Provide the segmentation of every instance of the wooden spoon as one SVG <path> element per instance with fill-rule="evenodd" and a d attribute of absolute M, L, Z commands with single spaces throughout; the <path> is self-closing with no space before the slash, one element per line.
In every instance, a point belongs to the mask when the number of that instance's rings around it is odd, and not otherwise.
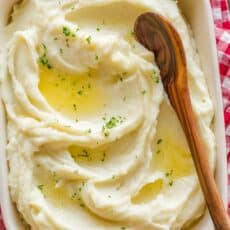
<path fill-rule="evenodd" d="M 198 122 L 192 108 L 188 85 L 185 53 L 180 37 L 175 29 L 168 20 L 155 13 L 145 13 L 137 18 L 134 29 L 137 40 L 144 46 L 155 54 L 157 64 L 161 72 L 162 81 L 166 92 L 173 107 L 176 112 L 185 133 L 192 155 L 204 196 L 211 216 L 216 229 L 221 230 L 230 230 L 230 222 L 216 185 L 209 163 L 207 148 L 202 139 Z"/>

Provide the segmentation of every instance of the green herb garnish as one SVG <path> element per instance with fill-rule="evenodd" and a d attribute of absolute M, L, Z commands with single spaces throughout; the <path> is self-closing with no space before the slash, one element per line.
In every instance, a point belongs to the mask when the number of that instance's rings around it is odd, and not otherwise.
<path fill-rule="evenodd" d="M 111 129 L 123 123 L 125 119 L 124 117 L 119 116 L 116 118 L 117 117 L 113 117 L 107 122 L 106 123 L 102 128 L 102 130 L 105 136 L 108 137 L 109 135 L 109 129 Z M 101 118 L 104 120 L 106 120 L 106 118 Z"/>
<path fill-rule="evenodd" d="M 65 26 L 64 25 L 62 29 L 64 29 L 62 31 L 64 35 L 68 37 L 69 36 L 72 34 L 71 30 L 69 30 L 71 29 Z"/>
<path fill-rule="evenodd" d="M 54 170 L 52 173 L 53 181 L 54 179 L 55 183 L 58 183 L 59 181 L 59 179 L 56 172 Z"/>
<path fill-rule="evenodd" d="M 83 94 L 83 90 L 79 90 L 77 93 L 79 94 L 77 95 L 82 95 Z"/>
<path fill-rule="evenodd" d="M 173 170 L 171 169 L 169 172 L 165 173 L 165 176 L 168 177 L 172 175 L 173 174 Z"/>
<path fill-rule="evenodd" d="M 174 182 L 172 181 L 170 181 L 169 184 L 169 186 L 173 186 Z"/>
<path fill-rule="evenodd" d="M 73 107 L 76 112 L 77 108 L 76 104 L 73 104 Z"/>
<path fill-rule="evenodd" d="M 104 152 L 103 151 L 103 155 L 101 161 L 102 162 L 104 162 L 106 157 L 106 153 Z"/>
<path fill-rule="evenodd" d="M 43 50 L 43 54 L 39 57 L 39 61 L 42 65 L 48 67 L 46 68 L 50 69 L 52 68 L 51 64 L 50 64 L 48 59 L 47 56 L 47 47 L 42 43 Z"/>
<path fill-rule="evenodd" d="M 72 194 L 74 195 L 71 196 L 71 200 L 74 200 L 76 198 L 77 194 L 76 192 Z"/>
<path fill-rule="evenodd" d="M 81 153 L 76 156 L 80 157 L 84 157 L 88 158 L 89 157 L 89 153 L 85 150 L 83 150 L 82 153 Z"/>
<path fill-rule="evenodd" d="M 152 77 L 153 81 L 158 84 L 160 82 L 160 78 L 156 70 L 153 70 Z"/>
<path fill-rule="evenodd" d="M 163 140 L 162 139 L 158 139 L 157 142 L 158 145 L 162 143 Z"/>
<path fill-rule="evenodd" d="M 91 35 L 90 37 L 89 35 L 86 39 L 87 43 L 90 44 L 92 39 Z"/>
<path fill-rule="evenodd" d="M 108 129 L 111 129 L 115 127 L 119 124 L 123 122 L 122 118 L 121 120 L 119 116 L 119 118 L 113 117 L 106 123 L 105 127 Z"/>
<path fill-rule="evenodd" d="M 131 36 L 135 36 L 135 31 L 131 31 L 130 35 L 131 33 Z"/>
<path fill-rule="evenodd" d="M 141 91 L 142 95 L 145 95 L 147 91 L 145 90 L 143 90 Z"/>
<path fill-rule="evenodd" d="M 154 81 L 156 81 L 154 82 L 158 84 L 160 82 L 160 78 L 159 77 L 155 77 Z"/>
<path fill-rule="evenodd" d="M 37 186 L 40 191 L 43 191 L 44 186 L 45 185 L 41 184 Z"/>

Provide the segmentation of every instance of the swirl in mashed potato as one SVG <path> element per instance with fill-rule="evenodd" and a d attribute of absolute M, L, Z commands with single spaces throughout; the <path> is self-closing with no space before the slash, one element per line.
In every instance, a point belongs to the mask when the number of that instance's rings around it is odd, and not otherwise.
<path fill-rule="evenodd" d="M 185 22 L 175 1 L 169 0 L 70 0 L 63 1 L 45 0 L 28 0 L 15 7 L 12 21 L 6 28 L 6 35 L 8 39 L 5 74 L 1 78 L 1 91 L 7 113 L 8 140 L 7 153 L 9 164 L 9 184 L 12 198 L 25 221 L 32 229 L 105 230 L 125 229 L 130 230 L 180 229 L 189 225 L 203 214 L 205 205 L 187 143 L 177 118 L 164 92 L 158 68 L 155 63 L 154 56 L 136 41 L 133 27 L 136 17 L 146 11 L 156 12 L 168 18 L 178 31 L 183 40 L 188 66 L 188 77 L 193 107 L 200 125 L 201 132 L 210 154 L 210 161 L 213 168 L 215 160 L 215 139 L 210 127 L 213 116 L 213 109 L 190 29 Z"/>

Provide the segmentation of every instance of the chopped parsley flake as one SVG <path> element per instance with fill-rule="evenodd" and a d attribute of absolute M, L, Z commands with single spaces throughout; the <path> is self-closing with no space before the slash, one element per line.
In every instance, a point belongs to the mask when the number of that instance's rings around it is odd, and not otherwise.
<path fill-rule="evenodd" d="M 63 49 L 61 48 L 60 47 L 59 51 L 62 55 L 63 53 Z"/>
<path fill-rule="evenodd" d="M 174 182 L 172 181 L 170 181 L 169 184 L 169 186 L 173 186 Z"/>
<path fill-rule="evenodd" d="M 37 186 L 40 191 L 43 191 L 44 185 L 41 184 Z"/>
<path fill-rule="evenodd" d="M 165 176 L 168 177 L 172 175 L 173 174 L 173 170 L 171 169 L 169 172 L 165 173 Z"/>
<path fill-rule="evenodd" d="M 122 72 L 124 73 L 118 74 L 118 76 L 120 81 L 123 82 L 124 78 L 127 76 L 127 72 Z"/>
<path fill-rule="evenodd" d="M 101 161 L 102 162 L 104 162 L 106 157 L 106 153 L 104 152 L 103 151 L 103 155 Z"/>
<path fill-rule="evenodd" d="M 53 68 L 52 67 L 49 62 L 48 58 L 47 57 L 47 47 L 43 44 L 42 43 L 43 50 L 43 54 L 39 57 L 39 61 L 42 65 L 47 67 L 49 69 Z"/>
<path fill-rule="evenodd" d="M 97 55 L 95 55 L 95 60 L 98 60 L 99 58 L 99 56 Z"/>
<path fill-rule="evenodd" d="M 63 26 L 62 31 L 65 36 L 68 37 L 70 36 L 75 37 L 75 35 L 71 30 L 71 29 L 65 26 Z"/>
<path fill-rule="evenodd" d="M 71 200 L 74 200 L 76 198 L 77 194 L 76 192 L 72 194 L 74 195 L 71 196 Z"/>
<path fill-rule="evenodd" d="M 96 29 L 99 33 L 100 29 L 98 26 Z"/>
<path fill-rule="evenodd" d="M 154 82 L 158 84 L 160 82 L 160 78 L 159 77 L 155 77 L 154 81 L 156 81 Z"/>
<path fill-rule="evenodd" d="M 103 128 L 103 132 L 105 137 L 108 137 L 110 133 L 109 132 L 108 130 L 104 129 L 104 126 Z"/>
<path fill-rule="evenodd" d="M 88 158 L 89 157 L 89 153 L 85 150 L 83 150 L 82 153 L 81 153 L 76 156 L 80 157 L 84 157 Z"/>
<path fill-rule="evenodd" d="M 90 129 L 88 129 L 88 133 L 91 133 L 93 131 Z"/>
<path fill-rule="evenodd" d="M 65 26 L 62 27 L 62 33 L 66 36 L 64 37 L 68 37 L 65 39 L 66 45 L 69 49 L 70 45 L 69 42 L 69 38 L 72 37 L 72 38 L 76 37 L 76 34 L 72 31 L 71 30 L 71 29 Z"/>
<path fill-rule="evenodd" d="M 73 104 L 73 107 L 76 112 L 77 108 L 76 104 Z"/>
<path fill-rule="evenodd" d="M 45 66 L 49 69 L 53 68 L 50 66 L 52 65 L 50 65 L 48 60 L 46 56 L 44 56 L 44 55 L 40 57 L 39 60 L 41 64 Z"/>
<path fill-rule="evenodd" d="M 142 90 L 141 92 L 144 96 L 145 95 L 147 91 L 146 90 Z"/>
<path fill-rule="evenodd" d="M 86 39 L 87 43 L 90 44 L 92 39 L 91 35 L 90 37 L 89 35 Z"/>
<path fill-rule="evenodd" d="M 54 170 L 52 173 L 52 177 L 56 184 L 57 183 L 59 182 L 59 179 L 56 172 Z"/>
<path fill-rule="evenodd" d="M 119 229 L 126 230 L 126 227 L 122 227 Z"/>
<path fill-rule="evenodd" d="M 83 90 L 79 90 L 77 93 L 79 94 L 77 95 L 82 95 L 83 94 Z"/>
<path fill-rule="evenodd" d="M 66 46 L 69 48 L 70 47 L 69 43 L 69 39 L 64 40 L 66 41 Z"/>
<path fill-rule="evenodd" d="M 152 74 L 152 78 L 154 82 L 158 84 L 160 82 L 160 78 L 156 70 L 153 70 Z"/>
<path fill-rule="evenodd" d="M 123 123 L 124 119 L 124 117 L 123 119 L 120 115 L 118 118 L 114 117 L 113 117 L 107 122 L 105 126 L 107 129 L 111 129 L 115 127 L 119 124 Z"/>
<path fill-rule="evenodd" d="M 131 36 L 135 36 L 135 31 L 131 31 L 130 35 L 131 33 Z"/>
<path fill-rule="evenodd" d="M 106 123 L 102 128 L 103 134 L 104 132 L 105 137 L 108 137 L 109 135 L 109 129 L 111 129 L 118 126 L 118 125 L 123 123 L 125 119 L 124 117 L 119 116 L 116 118 L 117 117 L 113 117 L 107 122 Z M 104 120 L 106 120 L 106 118 L 101 118 Z"/>
<path fill-rule="evenodd" d="M 162 143 L 163 140 L 162 139 L 158 139 L 157 142 L 158 145 Z"/>

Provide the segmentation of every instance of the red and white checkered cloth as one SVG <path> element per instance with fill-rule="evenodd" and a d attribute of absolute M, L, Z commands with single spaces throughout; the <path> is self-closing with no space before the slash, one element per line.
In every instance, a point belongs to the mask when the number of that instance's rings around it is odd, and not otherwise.
<path fill-rule="evenodd" d="M 215 25 L 216 39 L 218 51 L 219 64 L 220 74 L 222 85 L 223 98 L 224 110 L 225 119 L 226 135 L 227 144 L 228 164 L 228 174 L 229 196 L 229 201 L 228 206 L 230 211 L 230 17 L 228 5 L 227 0 L 210 0 L 212 8 Z M 0 230 L 5 230 L 2 218 L 0 212 Z"/>
<path fill-rule="evenodd" d="M 213 9 L 213 14 L 216 27 L 215 27 L 217 47 L 218 49 L 219 67 L 222 86 L 223 99 L 224 109 L 225 120 L 226 134 L 227 145 L 228 163 L 228 185 L 229 197 L 228 201 L 229 213 L 230 215 L 230 17 L 228 5 L 227 0 L 211 0 L 211 4 Z"/>

